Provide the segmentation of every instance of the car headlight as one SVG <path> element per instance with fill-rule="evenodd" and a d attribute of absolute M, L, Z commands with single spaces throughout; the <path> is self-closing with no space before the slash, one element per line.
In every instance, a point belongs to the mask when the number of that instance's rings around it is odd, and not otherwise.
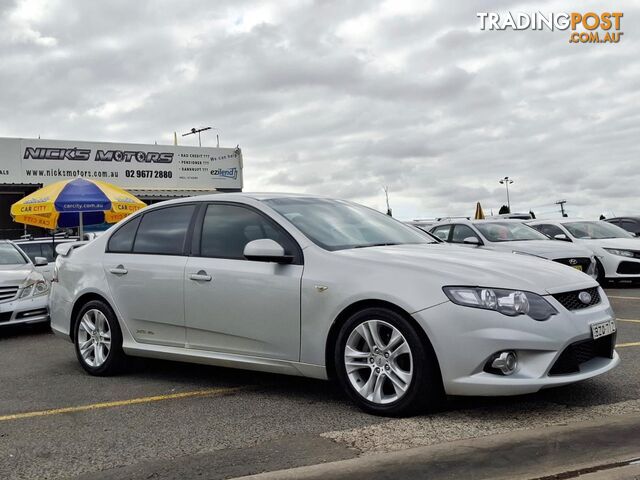
<path fill-rule="evenodd" d="M 633 251 L 627 250 L 608 248 L 604 248 L 604 250 L 611 254 L 621 256 L 634 258 L 635 254 Z"/>
<path fill-rule="evenodd" d="M 459 305 L 489 310 L 493 310 L 508 316 L 527 315 L 535 320 L 542 321 L 559 312 L 541 296 L 534 293 L 515 290 L 500 289 L 477 287 L 465 287 L 451 286 L 443 287 L 443 291 L 452 302 Z"/>
<path fill-rule="evenodd" d="M 30 275 L 22 286 L 22 290 L 19 296 L 20 299 L 31 297 L 35 297 L 47 294 L 49 291 L 49 283 L 40 275 Z"/>

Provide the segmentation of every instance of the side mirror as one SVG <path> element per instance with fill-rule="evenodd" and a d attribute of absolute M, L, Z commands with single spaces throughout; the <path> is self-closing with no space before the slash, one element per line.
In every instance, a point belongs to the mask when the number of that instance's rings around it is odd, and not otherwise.
<path fill-rule="evenodd" d="M 566 234 L 558 234 L 553 237 L 556 240 L 571 242 L 571 241 L 567 236 Z"/>
<path fill-rule="evenodd" d="M 277 242 L 271 239 L 258 239 L 250 242 L 245 246 L 243 254 L 247 260 L 266 262 L 272 262 L 284 264 L 292 263 L 293 259 L 293 256 L 285 254 L 284 248 Z"/>
<path fill-rule="evenodd" d="M 48 264 L 48 262 L 46 258 L 45 257 L 41 257 L 37 256 L 39 257 L 35 257 L 34 261 L 34 265 L 37 266 L 47 266 Z"/>
<path fill-rule="evenodd" d="M 463 242 L 464 244 L 480 246 L 481 244 L 480 240 L 476 237 L 475 236 L 471 236 L 464 239 Z"/>

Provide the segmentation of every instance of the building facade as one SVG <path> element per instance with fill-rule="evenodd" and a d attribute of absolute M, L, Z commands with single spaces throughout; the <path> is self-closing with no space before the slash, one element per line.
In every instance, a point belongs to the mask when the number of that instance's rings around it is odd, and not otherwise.
<path fill-rule="evenodd" d="M 0 238 L 17 238 L 26 233 L 45 233 L 40 230 L 14 223 L 9 213 L 10 205 L 45 185 L 61 180 L 79 177 L 103 181 L 114 184 L 132 193 L 148 204 L 167 199 L 219 192 L 243 191 L 243 162 L 241 148 L 220 148 L 77 141 L 8 138 L 0 138 Z"/>

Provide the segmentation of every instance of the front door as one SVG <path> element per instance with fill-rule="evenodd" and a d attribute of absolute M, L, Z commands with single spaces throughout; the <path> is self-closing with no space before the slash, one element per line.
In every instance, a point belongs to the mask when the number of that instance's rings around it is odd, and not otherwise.
<path fill-rule="evenodd" d="M 194 243 L 196 252 L 188 259 L 185 271 L 185 309 L 187 332 L 187 347 L 227 353 L 291 360 L 299 360 L 300 332 L 300 291 L 303 268 L 301 251 L 291 236 L 272 220 L 262 213 L 246 206 L 226 203 L 211 203 L 206 208 Z M 243 255 L 245 245 L 251 240 L 269 238 L 281 243 L 287 254 L 294 255 L 295 260 L 291 265 L 246 260 Z"/>
<path fill-rule="evenodd" d="M 124 224 L 110 239 L 103 262 L 105 274 L 117 309 L 137 342 L 183 347 L 185 343 L 184 296 L 184 274 L 187 261 L 186 250 L 189 229 L 196 206 L 187 204 L 153 210 Z"/>

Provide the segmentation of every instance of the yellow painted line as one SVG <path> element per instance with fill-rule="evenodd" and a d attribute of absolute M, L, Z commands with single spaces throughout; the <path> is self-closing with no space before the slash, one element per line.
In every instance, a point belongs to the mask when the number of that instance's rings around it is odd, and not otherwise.
<path fill-rule="evenodd" d="M 640 346 L 640 342 L 630 342 L 632 343 L 626 343 L 618 344 L 617 343 L 616 348 L 633 347 L 636 346 Z"/>
<path fill-rule="evenodd" d="M 618 321 L 634 323 L 639 323 L 640 325 L 640 320 L 634 319 L 627 319 L 617 318 L 616 320 Z"/>
<path fill-rule="evenodd" d="M 633 297 L 621 296 L 617 296 L 607 295 L 608 298 L 619 299 L 633 300 L 637 300 L 640 301 L 640 297 Z"/>
<path fill-rule="evenodd" d="M 169 400 L 221 395 L 231 393 L 243 389 L 243 387 L 235 387 L 231 388 L 217 388 L 160 395 L 136 398 L 124 400 L 106 402 L 77 406 L 59 408 L 47 410 L 27 412 L 0 416 L 0 421 L 17 420 L 36 417 L 48 416 L 110 408 L 143 404 Z"/>

